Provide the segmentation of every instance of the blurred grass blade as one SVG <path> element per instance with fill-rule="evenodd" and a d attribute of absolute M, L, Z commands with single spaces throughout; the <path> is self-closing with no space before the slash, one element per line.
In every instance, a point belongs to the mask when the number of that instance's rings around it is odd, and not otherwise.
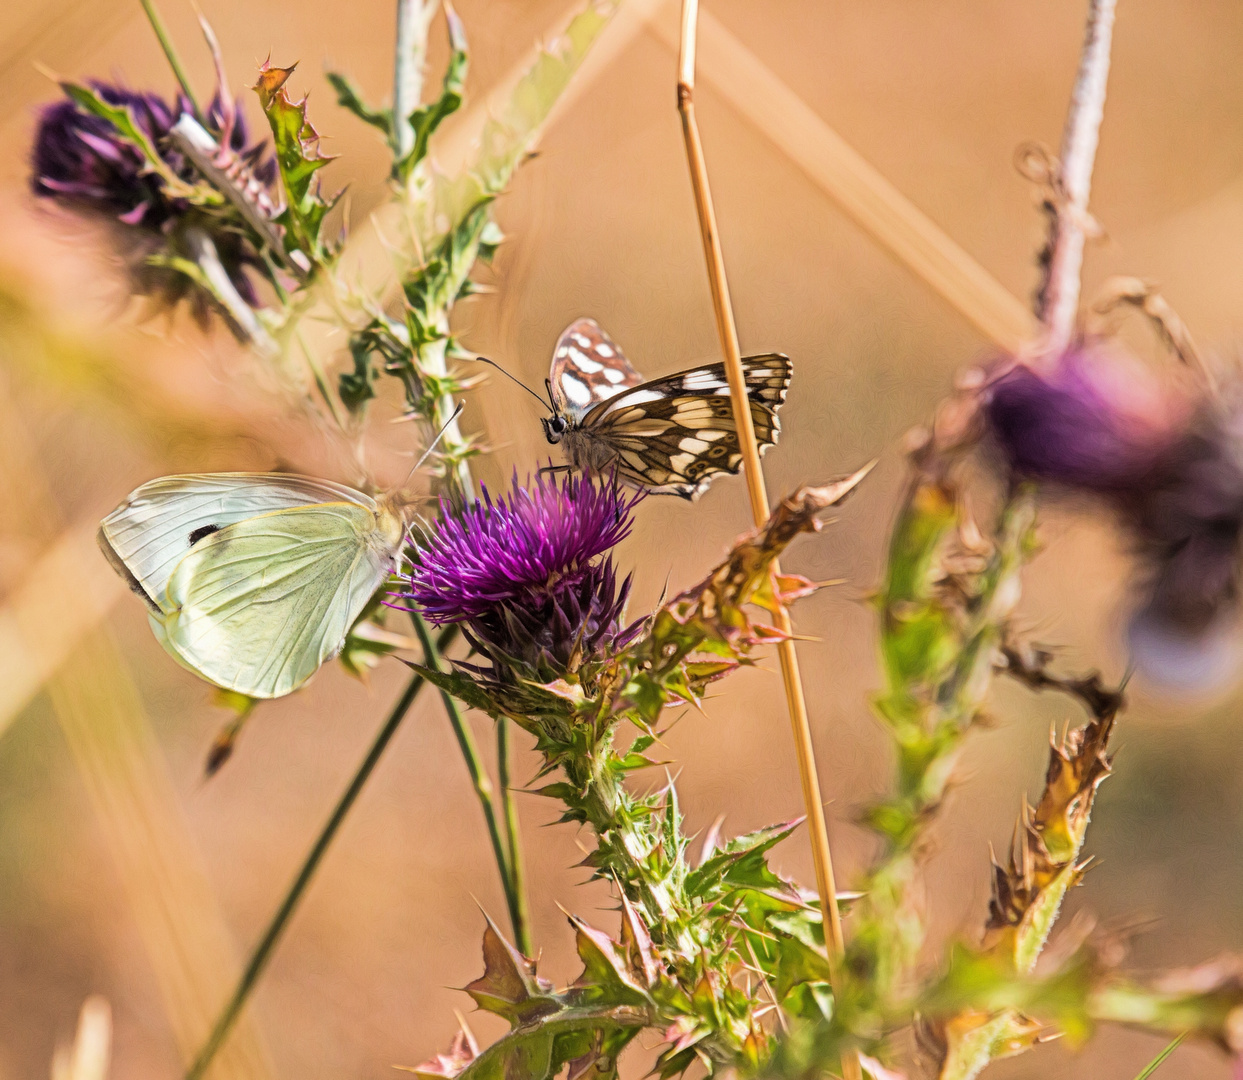
<path fill-rule="evenodd" d="M 439 167 L 451 174 L 468 167 L 476 154 L 484 129 L 495 115 L 502 114 L 522 80 L 538 61 L 544 50 L 535 45 L 482 95 L 475 97 L 437 133 L 434 156 Z M 669 0 L 626 0 L 600 33 L 578 70 L 542 120 L 543 131 L 587 92 L 644 30 L 647 20 Z M 399 207 L 387 202 L 373 213 L 374 229 L 358 229 L 349 237 L 341 260 L 351 273 L 357 273 L 365 289 L 387 290 L 386 298 L 399 290 L 392 274 L 393 261 L 384 238 L 401 234 Z M 539 35 L 539 40 L 556 40 L 565 24 L 563 13 Z M 319 340 L 325 332 L 315 320 L 303 319 L 307 333 Z M 529 150 L 538 142 L 538 135 Z"/>
<path fill-rule="evenodd" d="M 105 627 L 80 635 L 69 660 L 47 684 L 48 694 L 116 868 L 131 911 L 134 929 L 146 950 L 174 1041 L 187 1061 L 211 1023 L 215 1003 L 227 993 L 238 964 L 231 937 L 185 823 L 157 741 L 121 651 Z M 54 536 L 58 525 L 56 507 L 13 398 L 0 393 L 0 489 L 21 502 L 30 540 Z M 231 1057 L 218 1075 L 233 1080 L 267 1080 L 272 1073 L 254 1027 L 235 1043 Z M 65 576 L 78 570 L 78 563 L 68 563 L 48 588 L 43 601 L 59 612 L 74 605 L 65 596 Z M 107 567 L 94 551 L 80 565 Z"/>
<path fill-rule="evenodd" d="M 992 341 L 1012 352 L 1031 338 L 1037 323 L 1025 306 L 868 163 L 744 45 L 706 11 L 700 15 L 699 68 L 701 81 L 708 83 L 862 227 Z M 675 53 L 679 46 L 678 27 L 662 17 L 650 23 L 658 35 Z"/>
<path fill-rule="evenodd" d="M 138 932 L 152 965 L 175 1042 L 187 1061 L 212 1022 L 216 1005 L 229 991 L 238 963 L 230 936 L 188 832 L 148 720 L 121 653 L 106 630 L 98 630 L 79 643 L 73 659 L 47 685 L 62 730 L 116 864 Z M 235 1080 L 266 1080 L 272 1073 L 254 1027 L 236 1037 L 217 1075 Z"/>
<path fill-rule="evenodd" d="M 97 995 L 87 999 L 82 1006 L 74 1041 L 70 1046 L 58 1047 L 54 1055 L 51 1070 L 51 1080 L 106 1080 L 111 1057 L 112 1029 L 111 1009 L 106 999 Z"/>
<path fill-rule="evenodd" d="M 94 522 L 73 528 L 62 535 L 33 566 L 8 596 L 8 603 L 0 609 L 0 736 L 37 694 L 42 686 L 74 653 L 82 638 L 98 625 L 127 590 L 123 581 L 100 559 L 95 540 Z M 73 568 L 74 603 L 62 604 L 50 600 L 62 590 L 67 568 Z"/>
<path fill-rule="evenodd" d="M 1137 1076 L 1134 1080 L 1148 1080 L 1185 1039 L 1187 1033 L 1183 1032 L 1174 1038 Z"/>

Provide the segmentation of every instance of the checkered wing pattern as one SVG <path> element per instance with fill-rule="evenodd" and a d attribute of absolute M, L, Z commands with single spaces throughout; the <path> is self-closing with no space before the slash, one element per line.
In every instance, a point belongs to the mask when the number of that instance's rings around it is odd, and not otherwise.
<path fill-rule="evenodd" d="M 703 492 L 718 473 L 738 473 L 742 459 L 724 365 L 718 362 L 633 386 L 591 407 L 575 425 L 576 432 L 605 444 L 621 477 L 654 493 L 675 494 L 691 499 Z M 778 440 L 780 426 L 777 410 L 785 400 L 793 368 L 788 357 L 775 353 L 742 358 L 754 428 L 761 453 Z"/>
<path fill-rule="evenodd" d="M 594 320 L 584 318 L 574 322 L 563 332 L 554 351 L 550 377 L 552 399 L 557 410 L 571 420 L 579 420 L 593 407 L 641 383 L 642 378 L 618 347 Z"/>

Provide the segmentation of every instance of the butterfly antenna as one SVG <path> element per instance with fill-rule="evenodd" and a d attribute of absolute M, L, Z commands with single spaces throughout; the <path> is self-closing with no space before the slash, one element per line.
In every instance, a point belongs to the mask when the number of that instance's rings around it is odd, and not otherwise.
<path fill-rule="evenodd" d="M 445 422 L 423 453 L 414 464 L 403 481 L 402 486 L 404 487 L 432 453 L 445 434 L 448 428 L 457 418 L 461 413 L 464 407 L 464 402 L 459 402 L 453 413 Z"/>
<path fill-rule="evenodd" d="M 545 404 L 542 398 L 523 382 L 495 362 L 485 357 L 479 356 L 475 356 L 475 360 L 489 365 L 493 367 L 506 377 L 518 385 L 537 400 L 543 406 Z"/>

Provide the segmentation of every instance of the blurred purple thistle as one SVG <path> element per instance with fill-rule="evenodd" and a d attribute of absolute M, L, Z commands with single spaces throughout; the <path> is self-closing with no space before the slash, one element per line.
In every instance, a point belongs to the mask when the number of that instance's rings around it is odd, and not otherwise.
<path fill-rule="evenodd" d="M 564 674 L 617 639 L 631 578 L 618 582 L 608 551 L 631 532 L 633 508 L 642 494 L 623 493 L 615 482 L 583 476 L 568 476 L 560 483 L 541 473 L 533 485 L 521 486 L 515 473 L 509 494 L 494 500 L 484 487 L 482 500 L 460 509 L 442 499 L 439 523 L 420 548 L 403 597 L 423 616 L 435 624 L 461 623 L 470 642 L 497 667 L 517 666 L 550 678 Z"/>
<path fill-rule="evenodd" d="M 1129 635 L 1137 666 L 1162 682 L 1185 689 L 1211 689 L 1237 677 L 1243 644 L 1239 640 L 1240 557 L 1243 552 L 1243 402 L 1208 399 L 1181 437 L 1164 451 L 1148 483 L 1123 505 L 1147 564 L 1147 598 L 1130 623 Z"/>
<path fill-rule="evenodd" d="M 1019 476 L 1103 495 L 1123 493 L 1147 482 L 1163 451 L 1176 439 L 1179 410 L 1143 365 L 1094 344 L 1081 344 L 1065 351 L 1051 367 L 1041 371 L 1019 363 L 1003 375 L 991 386 L 984 409 L 990 431 L 1015 473 Z"/>
<path fill-rule="evenodd" d="M 1001 376 L 989 390 L 984 411 L 991 434 L 1015 475 L 1101 498 L 1119 514 L 1140 559 L 1136 585 L 1142 597 L 1130 621 L 1128 635 L 1135 666 L 1152 679 L 1181 690 L 1210 690 L 1235 676 L 1243 650 L 1237 627 L 1241 587 L 1239 574 L 1243 543 L 1243 401 L 1224 401 L 1206 392 L 1194 409 L 1184 396 L 1164 386 L 1142 365 L 1117 352 L 1092 344 L 1067 349 L 1049 369 L 1039 371 L 1020 364 Z"/>
<path fill-rule="evenodd" d="M 195 289 L 189 278 L 167 267 L 150 264 L 148 258 L 157 253 L 188 255 L 179 240 L 188 227 L 207 231 L 231 284 L 246 303 L 256 308 L 260 303 L 244 268 L 264 268 L 260 255 L 238 229 L 222 227 L 223 219 L 205 214 L 185 200 L 167 196 L 160 178 L 144 168 L 144 157 L 108 120 L 88 113 L 70 99 L 47 105 L 41 112 L 31 158 L 31 188 L 36 196 L 53 200 L 80 215 L 115 223 L 114 237 L 126 259 L 136 292 L 158 296 L 172 305 Z M 190 183 L 200 179 L 193 165 L 168 142 L 171 128 L 191 106 L 182 94 L 171 103 L 157 94 L 137 91 L 92 79 L 90 86 L 106 103 L 127 108 L 173 173 Z M 260 182 L 270 184 L 276 177 L 276 164 L 263 141 L 249 146 L 245 123 L 216 96 L 207 111 L 208 126 L 218 138 L 227 131 L 230 146 Z M 199 314 L 203 314 L 203 297 L 197 297 Z"/>

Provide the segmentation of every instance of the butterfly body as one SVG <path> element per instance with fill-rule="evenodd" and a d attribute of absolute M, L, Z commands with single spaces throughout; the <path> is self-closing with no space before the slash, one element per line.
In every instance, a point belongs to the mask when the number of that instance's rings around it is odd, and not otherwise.
<path fill-rule="evenodd" d="M 401 510 L 391 499 L 376 499 L 344 485 L 284 474 L 229 473 L 164 477 L 141 486 L 100 524 L 99 541 L 106 557 L 148 606 L 155 635 L 179 663 L 215 684 L 257 698 L 281 697 L 302 685 L 321 664 L 338 653 L 353 622 L 396 567 L 404 530 Z"/>
<path fill-rule="evenodd" d="M 553 414 L 542 421 L 548 442 L 562 445 L 571 469 L 596 472 L 615 470 L 621 480 L 654 493 L 678 494 L 691 500 L 704 491 L 718 473 L 739 471 L 742 459 L 724 364 L 710 364 L 646 382 L 594 320 L 580 319 L 567 328 L 555 349 L 548 385 Z M 754 429 L 761 452 L 777 441 L 780 425 L 776 414 L 786 395 L 793 366 L 787 357 L 776 353 L 742 359 Z"/>

